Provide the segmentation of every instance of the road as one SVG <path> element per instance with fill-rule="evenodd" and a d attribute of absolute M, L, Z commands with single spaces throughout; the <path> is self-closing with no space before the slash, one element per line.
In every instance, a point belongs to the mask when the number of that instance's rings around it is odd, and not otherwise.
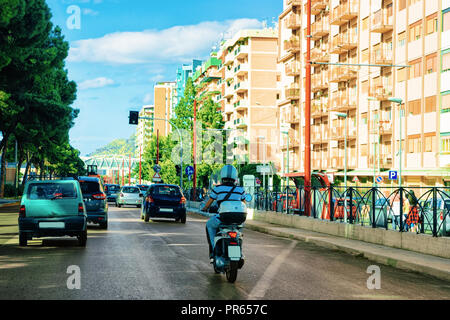
<path fill-rule="evenodd" d="M 139 208 L 117 208 L 110 206 L 109 230 L 101 230 L 94 226 L 89 228 L 87 248 L 77 247 L 77 240 L 73 238 L 36 240 L 29 242 L 29 247 L 20 248 L 16 236 L 0 247 L 0 299 L 105 299 L 109 300 L 124 299 L 200 300 L 215 299 L 221 300 L 260 299 L 276 300 L 305 299 L 450 299 L 450 283 L 415 273 L 410 273 L 386 266 L 381 266 L 381 290 L 367 290 L 368 268 L 372 263 L 366 259 L 300 242 L 245 230 L 244 251 L 246 258 L 246 264 L 239 274 L 235 284 L 228 284 L 224 275 L 215 275 L 208 258 L 205 236 L 205 218 L 189 214 L 187 224 L 164 221 L 146 223 L 140 220 Z M 73 265 L 79 266 L 81 273 L 81 290 L 68 290 L 67 285 L 67 268 Z"/>

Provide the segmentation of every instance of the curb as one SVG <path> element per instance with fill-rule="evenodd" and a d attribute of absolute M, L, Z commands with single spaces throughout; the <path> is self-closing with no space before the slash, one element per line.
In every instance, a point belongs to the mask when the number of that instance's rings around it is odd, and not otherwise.
<path fill-rule="evenodd" d="M 407 271 L 416 272 L 445 280 L 450 281 L 450 269 L 449 271 L 437 268 L 421 263 L 416 263 L 402 259 L 396 259 L 389 255 L 373 252 L 370 250 L 359 249 L 340 244 L 333 243 L 327 239 L 327 235 L 323 235 L 319 233 L 316 235 L 305 235 L 293 234 L 279 229 L 286 227 L 274 225 L 269 227 L 252 224 L 252 220 L 248 220 L 245 225 L 247 229 L 280 237 L 297 240 L 316 245 L 325 248 L 342 252 L 347 253 L 353 256 L 363 257 L 371 261 Z M 193 210 L 187 210 L 191 213 L 199 214 L 210 218 L 210 214 L 197 212 Z M 377 246 L 381 248 L 384 246 Z"/>

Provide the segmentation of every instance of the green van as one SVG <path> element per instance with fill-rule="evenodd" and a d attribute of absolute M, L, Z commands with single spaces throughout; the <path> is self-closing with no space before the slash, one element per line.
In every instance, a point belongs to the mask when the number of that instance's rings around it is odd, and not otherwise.
<path fill-rule="evenodd" d="M 27 182 L 24 189 L 19 214 L 19 240 L 20 246 L 26 246 L 28 240 L 32 240 L 32 238 L 51 237 L 59 237 L 68 236 L 77 237 L 80 246 L 85 247 L 87 240 L 87 215 L 80 184 L 77 180 L 50 180 L 42 181 L 32 180 Z"/>

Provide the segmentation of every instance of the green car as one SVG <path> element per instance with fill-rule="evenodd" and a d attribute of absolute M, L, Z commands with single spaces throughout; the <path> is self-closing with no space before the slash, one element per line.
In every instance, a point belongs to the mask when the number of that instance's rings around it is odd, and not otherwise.
<path fill-rule="evenodd" d="M 77 180 L 55 180 L 39 181 L 31 180 L 26 183 L 23 194 L 19 214 L 19 240 L 20 246 L 26 246 L 28 241 L 34 238 L 49 237 L 59 237 L 68 236 L 77 237 L 80 246 L 85 247 L 87 240 L 87 215 L 80 184 Z"/>

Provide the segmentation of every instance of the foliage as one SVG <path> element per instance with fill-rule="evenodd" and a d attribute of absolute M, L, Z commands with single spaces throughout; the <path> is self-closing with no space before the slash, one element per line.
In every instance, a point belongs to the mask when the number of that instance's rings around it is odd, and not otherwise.
<path fill-rule="evenodd" d="M 96 156 L 120 155 L 125 155 L 134 154 L 136 141 L 136 137 L 134 134 L 128 139 L 117 139 L 113 141 L 105 146 L 98 149 L 92 153 L 88 155 L 89 157 Z"/>

